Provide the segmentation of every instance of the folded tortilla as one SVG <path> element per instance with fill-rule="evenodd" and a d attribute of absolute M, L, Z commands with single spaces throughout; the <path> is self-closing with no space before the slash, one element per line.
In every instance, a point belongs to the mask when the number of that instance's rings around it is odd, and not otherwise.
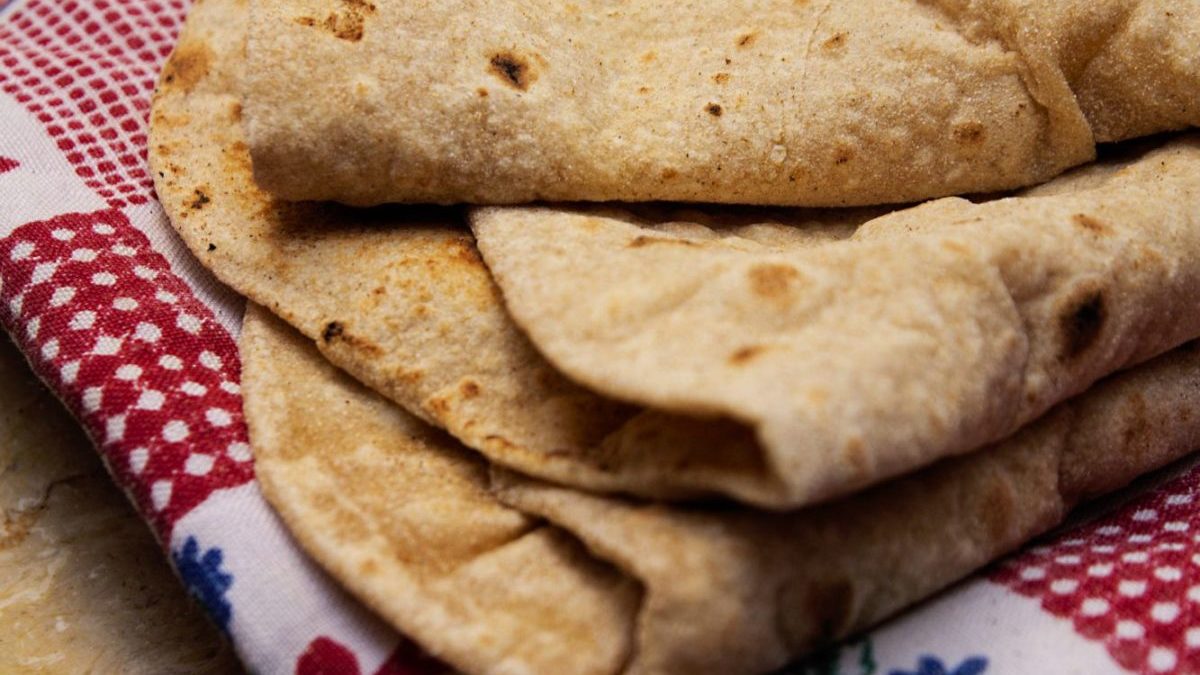
<path fill-rule="evenodd" d="M 1093 157 L 1094 143 L 1200 124 L 1200 5 L 1181 0 L 949 0 L 915 3 L 900 0 L 796 2 L 785 0 L 706 3 L 521 1 L 391 2 L 380 0 L 263 0 L 253 5 L 245 92 L 246 122 L 257 180 L 269 191 L 289 200 L 334 200 L 360 205 L 394 202 L 516 203 L 538 200 L 657 200 L 821 206 L 898 203 L 954 194 L 1001 190 L 1037 183 Z"/>
<path fill-rule="evenodd" d="M 610 673 L 618 671 L 628 655 L 640 589 L 633 580 L 587 554 L 576 539 L 498 502 L 486 492 L 487 466 L 483 461 L 447 437 L 351 380 L 319 356 L 309 342 L 260 308 L 248 306 L 242 336 L 245 408 L 256 461 L 256 474 L 264 493 L 302 545 L 352 592 L 404 633 L 417 639 L 432 654 L 465 671 L 475 673 Z"/>
<path fill-rule="evenodd" d="M 487 493 L 485 464 L 455 442 L 340 374 L 304 339 L 265 312 L 248 307 L 242 345 L 245 405 L 258 476 L 267 497 L 305 548 L 331 573 L 396 627 L 451 664 L 470 673 L 599 673 L 721 675 L 767 672 L 822 645 L 868 626 L 933 593 L 1062 520 L 1073 504 L 1118 488 L 1133 478 L 1200 446 L 1200 349 L 1194 343 L 1101 383 L 999 444 L 829 505 L 782 515 L 722 504 L 691 508 L 601 497 L 501 472 L 497 502 Z"/>
<path fill-rule="evenodd" d="M 624 405 L 573 384 L 548 364 L 513 323 L 456 210 L 388 208 L 365 211 L 320 204 L 283 202 L 255 187 L 239 119 L 245 15 L 237 0 L 208 0 L 195 9 L 162 78 L 153 108 L 150 155 L 158 192 L 173 224 L 200 260 L 234 288 L 272 310 L 316 342 L 326 356 L 359 379 L 503 465 L 531 475 L 586 488 L 673 499 L 720 492 L 765 505 L 795 504 L 848 489 L 934 459 L 948 447 L 961 452 L 998 437 L 997 428 L 1015 420 L 1003 417 L 973 446 L 948 432 L 940 450 L 884 455 L 874 473 L 844 475 L 845 462 L 816 467 L 828 479 L 823 488 L 805 494 L 778 472 L 748 426 L 725 419 L 705 419 Z M 855 226 L 879 215 L 880 211 L 724 210 L 710 212 L 648 206 L 640 211 L 644 221 L 676 223 L 666 228 L 693 237 L 715 228 L 728 235 L 721 245 L 752 256 L 765 249 L 810 249 L 851 236 Z M 1068 389 L 1107 372 L 1100 364 L 1120 363 L 1107 350 L 1094 347 L 1083 356 Z M 1114 177 L 1112 168 L 1094 167 L 1040 189 L 1067 182 L 1077 191 Z M 1145 312 L 1161 311 L 1185 275 L 1164 280 Z M 1147 339 L 1168 339 L 1179 326 L 1200 316 L 1197 312 L 1176 312 L 1164 331 L 1147 331 Z M 1164 214 L 1186 203 L 1188 190 L 1157 201 L 1148 192 L 1144 203 Z M 1079 242 L 1121 240 L 1074 227 Z M 1162 260 L 1186 260 L 1187 248 L 1173 243 Z M 978 388 L 987 371 L 955 385 Z M 1109 322 L 1126 328 L 1141 315 L 1135 313 Z M 947 406 L 957 403 L 948 388 L 940 400 Z M 660 292 L 667 288 L 649 286 L 639 292 Z M 882 426 L 873 430 L 877 438 L 888 433 Z M 1039 401 L 1042 411 L 1054 401 Z"/>
<path fill-rule="evenodd" d="M 555 207 L 486 208 L 471 215 L 478 244 L 514 318 L 556 368 L 600 394 L 677 414 L 734 419 L 756 429 L 767 471 L 779 480 L 777 494 L 737 495 L 754 503 L 791 507 L 838 495 L 1003 438 L 1107 374 L 1132 366 L 1200 335 L 1200 136 L 1185 136 L 1133 160 L 1092 187 L 1060 194 L 1010 198 L 975 204 L 953 197 L 871 220 L 848 239 L 817 245 L 756 245 L 717 225 L 647 222 L 642 214 Z"/>

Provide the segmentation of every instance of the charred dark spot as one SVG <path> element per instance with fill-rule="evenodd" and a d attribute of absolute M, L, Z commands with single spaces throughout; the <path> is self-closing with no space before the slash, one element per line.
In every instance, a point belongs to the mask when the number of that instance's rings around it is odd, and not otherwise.
<path fill-rule="evenodd" d="M 838 32 L 830 37 L 822 43 L 822 48 L 826 50 L 834 50 L 842 47 L 846 44 L 848 33 L 846 32 Z"/>
<path fill-rule="evenodd" d="M 748 346 L 739 349 L 730 355 L 728 359 L 729 364 L 737 366 L 744 365 L 767 350 L 762 346 Z"/>
<path fill-rule="evenodd" d="M 193 200 L 189 202 L 188 206 L 192 209 L 197 210 L 203 209 L 211 200 L 206 193 L 199 189 L 194 190 L 194 196 Z"/>
<path fill-rule="evenodd" d="M 512 86 L 522 91 L 527 90 L 535 78 L 531 66 L 527 60 L 511 52 L 500 52 L 491 56 L 489 60 L 489 70 L 503 81 Z"/>
<path fill-rule="evenodd" d="M 325 343 L 329 343 L 336 338 L 341 337 L 344 333 L 344 325 L 337 321 L 328 322 L 322 332 L 322 338 Z"/>
<path fill-rule="evenodd" d="M 209 243 L 207 247 L 207 252 L 212 252 L 217 250 L 217 246 L 213 243 Z"/>
<path fill-rule="evenodd" d="M 743 48 L 751 46 L 756 41 L 758 36 L 758 32 L 751 32 L 742 35 L 737 39 L 736 43 L 738 47 Z"/>
<path fill-rule="evenodd" d="M 1076 214 L 1072 217 L 1072 221 L 1081 228 L 1097 235 L 1107 235 L 1111 233 L 1110 228 L 1101 221 L 1091 216 L 1084 214 Z"/>
<path fill-rule="evenodd" d="M 711 103 L 706 106 L 705 110 L 711 115 L 715 117 L 720 117 L 723 113 L 723 109 L 721 105 L 715 103 Z"/>
<path fill-rule="evenodd" d="M 1060 330 L 1062 338 L 1062 353 L 1068 359 L 1076 358 L 1092 346 L 1102 332 L 1108 317 L 1106 303 L 1103 293 L 1097 290 L 1088 293 L 1079 301 L 1073 304 L 1070 310 L 1062 315 L 1060 322 Z"/>
<path fill-rule="evenodd" d="M 712 76 L 713 81 L 718 84 L 726 84 L 730 79 L 730 74 L 726 72 L 719 72 Z"/>
<path fill-rule="evenodd" d="M 628 248 L 642 248 L 648 246 L 659 244 L 669 244 L 693 247 L 699 245 L 695 242 L 687 239 L 657 237 L 638 235 L 628 244 Z"/>
<path fill-rule="evenodd" d="M 976 145 L 982 143 L 986 136 L 986 128 L 982 123 L 976 122 L 969 122 L 957 125 L 953 128 L 952 133 L 955 142 L 961 145 Z"/>

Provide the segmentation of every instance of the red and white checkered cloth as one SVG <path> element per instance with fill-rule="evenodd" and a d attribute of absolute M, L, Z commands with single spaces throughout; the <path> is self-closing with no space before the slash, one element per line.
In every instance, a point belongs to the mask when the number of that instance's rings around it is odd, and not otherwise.
<path fill-rule="evenodd" d="M 146 162 L 146 118 L 157 71 L 172 47 L 188 8 L 185 0 L 0 0 L 0 320 L 41 376 L 80 420 L 118 481 L 160 538 L 183 580 L 230 636 L 250 670 L 263 673 L 414 673 L 423 671 L 422 659 L 393 632 L 340 590 L 298 550 L 258 493 L 241 408 L 237 341 L 242 303 L 198 265 L 176 238 L 155 198 Z M 1200 469 L 1177 468 L 1174 475 L 1103 517 L 1054 537 L 796 672 L 949 674 L 1051 672 L 1200 672 Z"/>

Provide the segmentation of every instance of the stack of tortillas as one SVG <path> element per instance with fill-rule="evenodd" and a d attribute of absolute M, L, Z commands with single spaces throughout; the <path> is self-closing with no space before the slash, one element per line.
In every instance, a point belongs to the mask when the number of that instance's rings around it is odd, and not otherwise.
<path fill-rule="evenodd" d="M 1200 4 L 1175 0 L 711 3 L 401 2 L 390 0 L 201 0 L 163 73 L 153 110 L 150 152 L 159 194 L 175 227 L 203 263 L 252 302 L 243 331 L 245 398 L 258 476 L 269 499 L 313 557 L 395 627 L 458 669 L 483 673 L 756 673 L 769 671 L 920 600 L 1060 522 L 1071 507 L 1200 447 L 1200 290 L 1200 137 L 1179 131 L 1200 124 Z"/>

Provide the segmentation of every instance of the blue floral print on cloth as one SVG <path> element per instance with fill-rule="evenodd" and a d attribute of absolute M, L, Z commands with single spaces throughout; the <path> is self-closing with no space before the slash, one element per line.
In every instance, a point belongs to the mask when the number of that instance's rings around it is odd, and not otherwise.
<path fill-rule="evenodd" d="M 223 552 L 219 547 L 213 547 L 202 552 L 195 537 L 189 536 L 182 547 L 172 554 L 173 561 L 188 590 L 201 601 L 220 628 L 227 633 L 232 614 L 232 607 L 226 596 L 234 580 L 232 574 L 222 570 Z"/>
<path fill-rule="evenodd" d="M 888 675 L 980 675 L 987 670 L 988 662 L 986 658 L 979 656 L 969 657 L 953 669 L 947 667 L 939 657 L 924 655 L 919 660 L 917 669 L 912 671 L 902 670 L 893 670 Z"/>

